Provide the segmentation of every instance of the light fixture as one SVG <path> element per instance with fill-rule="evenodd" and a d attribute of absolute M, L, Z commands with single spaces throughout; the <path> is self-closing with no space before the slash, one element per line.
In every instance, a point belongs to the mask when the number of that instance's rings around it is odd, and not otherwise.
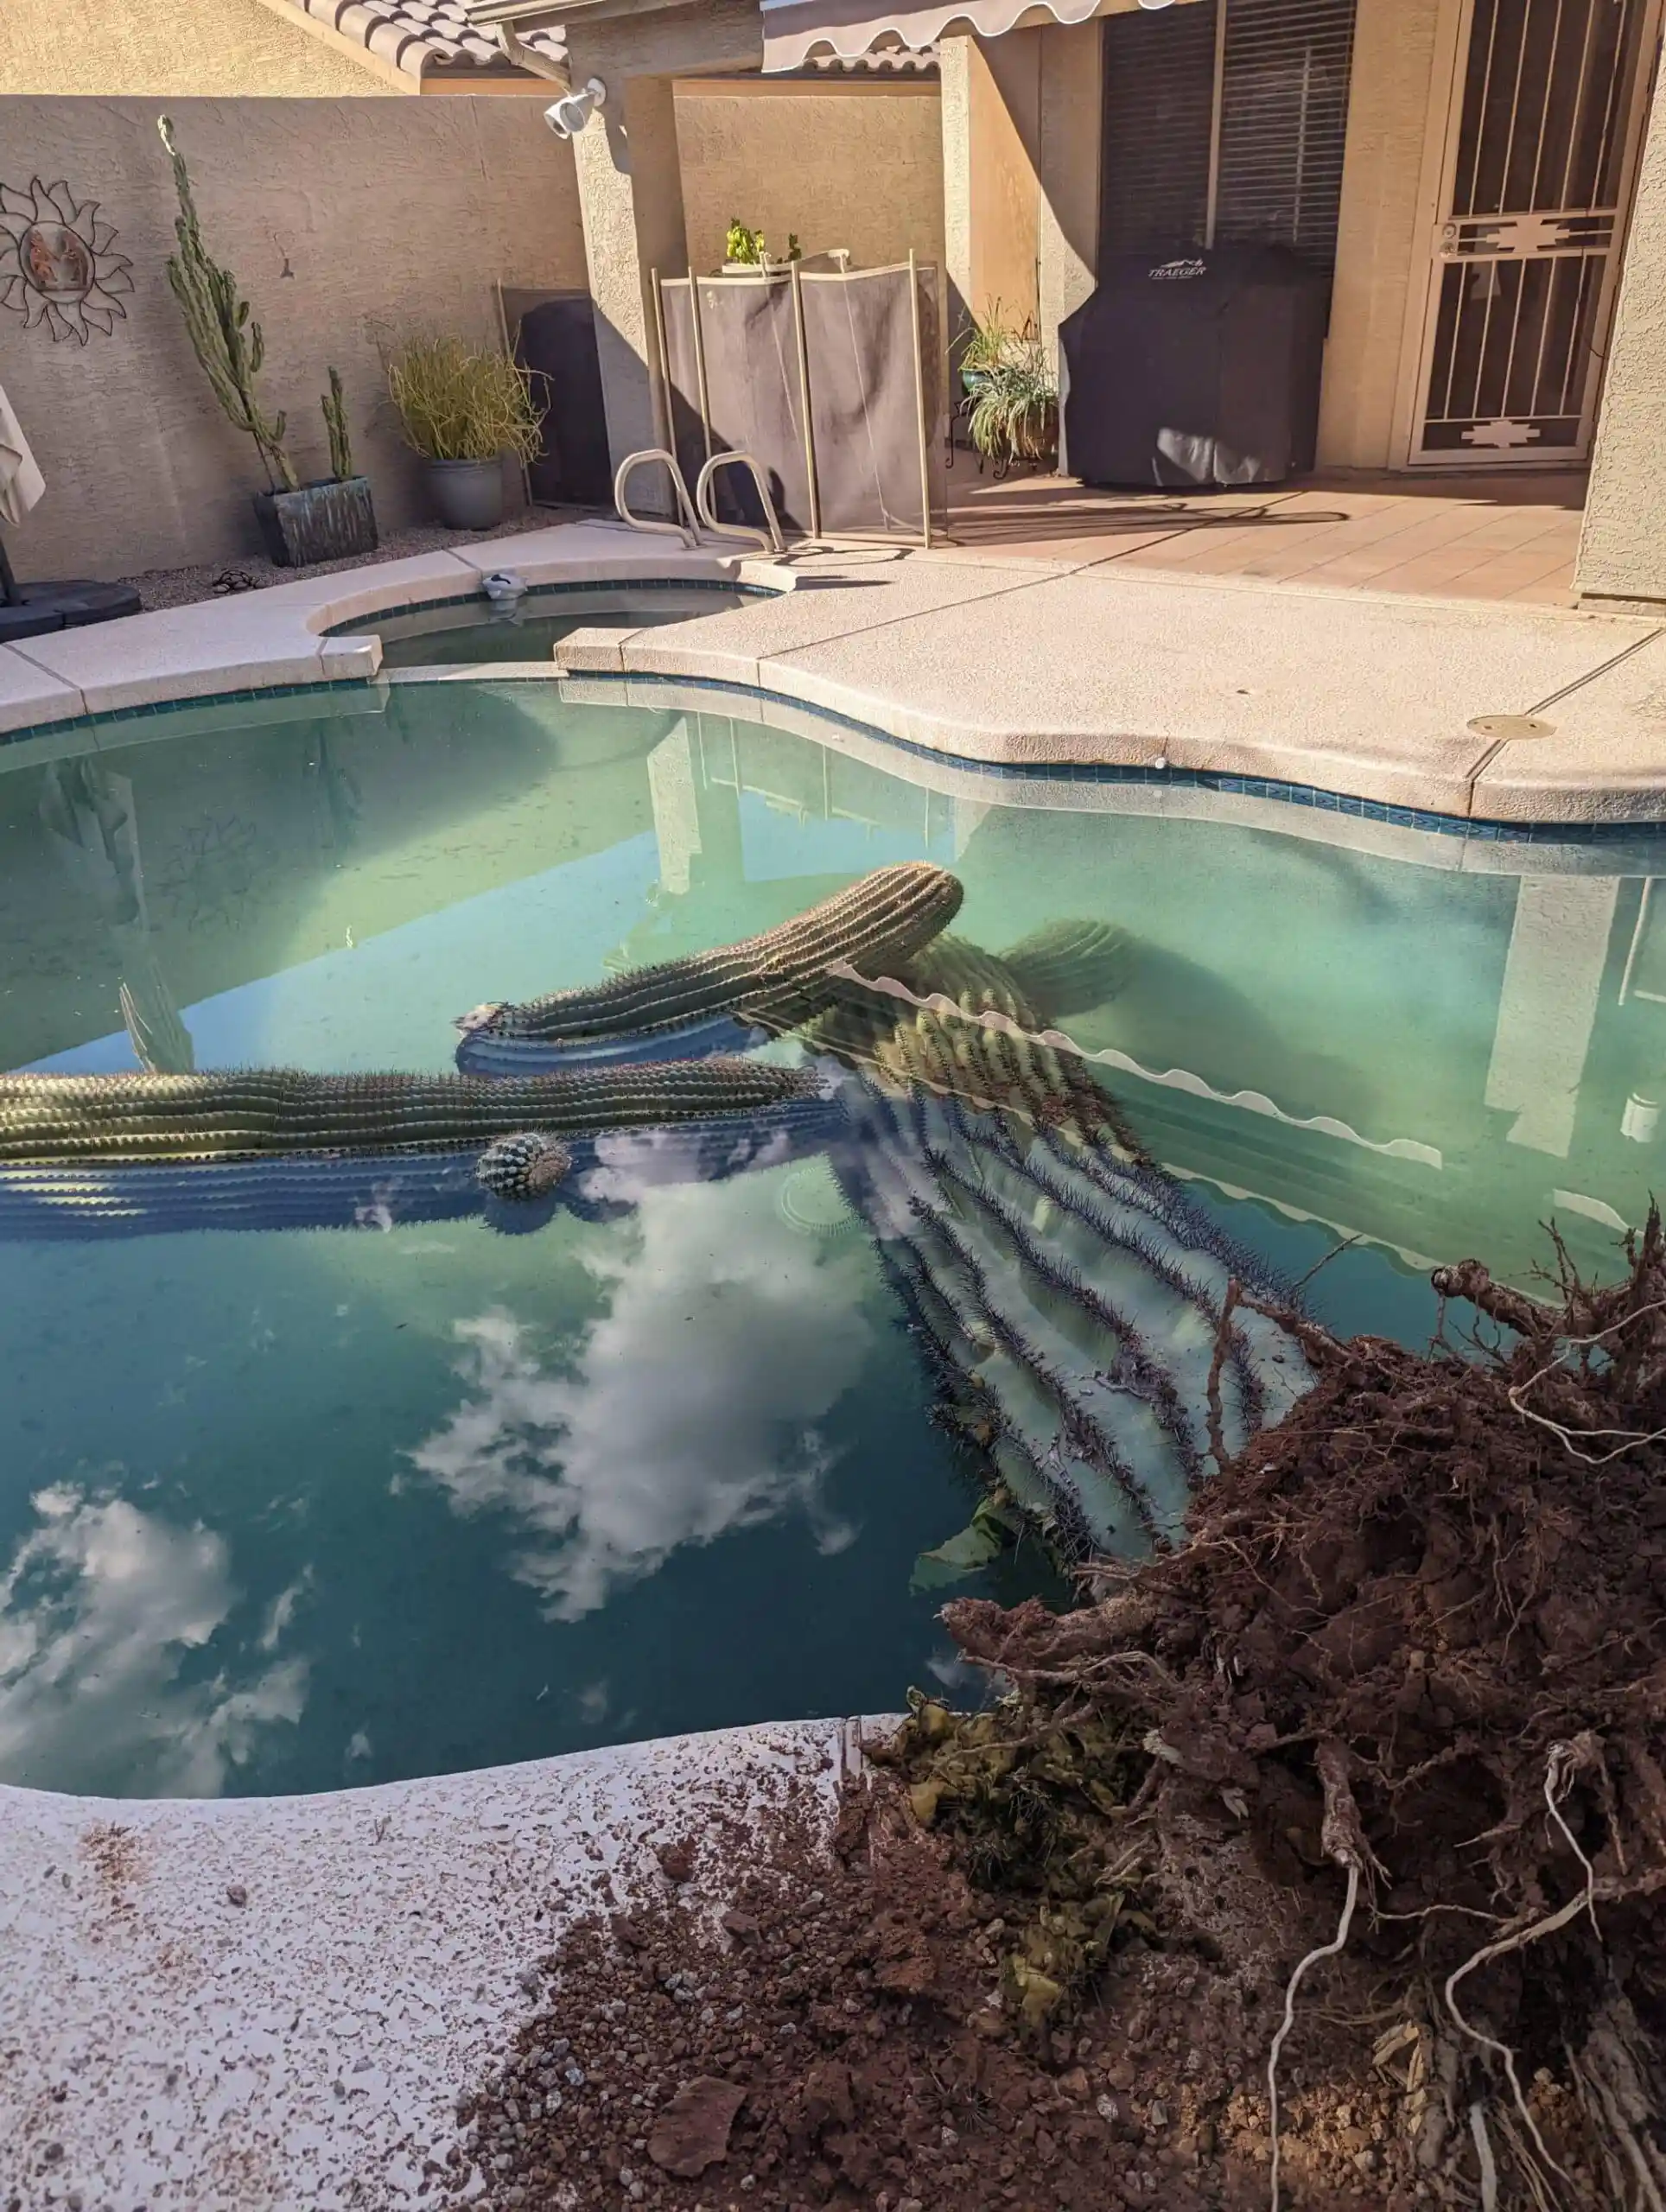
<path fill-rule="evenodd" d="M 1173 0 L 1138 0 L 1138 5 L 1142 9 L 1154 11 L 1167 8 L 1173 3 Z"/>
<path fill-rule="evenodd" d="M 569 92 L 544 111 L 544 121 L 559 138 L 570 139 L 584 128 L 593 114 L 605 105 L 607 90 L 602 79 L 592 76 L 582 89 Z"/>

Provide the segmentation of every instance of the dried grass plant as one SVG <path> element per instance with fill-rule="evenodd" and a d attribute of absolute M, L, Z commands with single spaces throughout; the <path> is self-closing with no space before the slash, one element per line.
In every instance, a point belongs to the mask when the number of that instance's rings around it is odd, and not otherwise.
<path fill-rule="evenodd" d="M 388 387 L 408 444 L 427 460 L 489 461 L 508 450 L 525 463 L 538 457 L 544 410 L 536 403 L 531 374 L 500 351 L 474 347 L 455 336 L 423 334 L 408 340 L 387 362 Z"/>

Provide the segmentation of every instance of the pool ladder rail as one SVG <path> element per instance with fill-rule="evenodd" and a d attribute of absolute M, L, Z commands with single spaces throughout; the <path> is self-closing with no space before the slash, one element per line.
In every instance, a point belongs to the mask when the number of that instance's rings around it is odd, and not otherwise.
<path fill-rule="evenodd" d="M 705 540 L 745 544 L 780 558 L 787 555 L 786 543 L 765 475 L 755 457 L 745 451 L 727 451 L 710 454 L 699 473 L 692 497 L 676 457 L 664 448 L 635 451 L 621 461 L 614 479 L 614 505 L 621 522 L 640 532 L 676 536 L 690 551 L 698 551 Z M 765 516 L 766 528 L 721 523 L 713 509 L 714 483 L 720 469 L 738 467 L 748 471 Z M 669 472 L 679 518 L 674 521 L 636 512 L 628 503 L 627 485 L 637 469 L 656 463 L 663 465 Z"/>

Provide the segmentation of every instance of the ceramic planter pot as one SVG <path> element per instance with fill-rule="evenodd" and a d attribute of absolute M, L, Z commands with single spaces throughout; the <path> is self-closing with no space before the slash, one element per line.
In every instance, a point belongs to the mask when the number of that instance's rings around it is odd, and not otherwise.
<path fill-rule="evenodd" d="M 491 529 L 502 520 L 505 503 L 501 456 L 485 461 L 461 460 L 429 460 L 424 467 L 430 502 L 436 519 L 445 526 L 463 530 Z"/>
<path fill-rule="evenodd" d="M 359 475 L 347 480 L 322 481 L 292 491 L 255 493 L 253 502 L 266 553 L 278 567 L 297 567 L 369 554 L 378 548 L 378 537 L 368 479 Z"/>

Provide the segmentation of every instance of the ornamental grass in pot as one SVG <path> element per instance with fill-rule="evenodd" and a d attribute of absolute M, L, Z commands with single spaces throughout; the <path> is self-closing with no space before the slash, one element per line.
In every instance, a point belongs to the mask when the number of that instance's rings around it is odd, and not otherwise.
<path fill-rule="evenodd" d="M 544 410 L 535 403 L 531 374 L 500 350 L 474 347 L 455 336 L 433 335 L 410 339 L 387 364 L 388 386 L 406 442 L 424 461 L 429 495 L 437 520 L 457 529 L 490 529 L 503 515 L 503 459 L 508 454 L 525 464 L 539 456 Z"/>
<path fill-rule="evenodd" d="M 1033 323 L 1016 328 L 1004 322 L 998 302 L 985 318 L 975 322 L 961 353 L 962 411 L 970 441 L 980 455 L 995 462 L 997 478 L 1014 466 L 1048 466 L 1057 458 L 1059 430 L 1059 392 L 1056 373 Z"/>

